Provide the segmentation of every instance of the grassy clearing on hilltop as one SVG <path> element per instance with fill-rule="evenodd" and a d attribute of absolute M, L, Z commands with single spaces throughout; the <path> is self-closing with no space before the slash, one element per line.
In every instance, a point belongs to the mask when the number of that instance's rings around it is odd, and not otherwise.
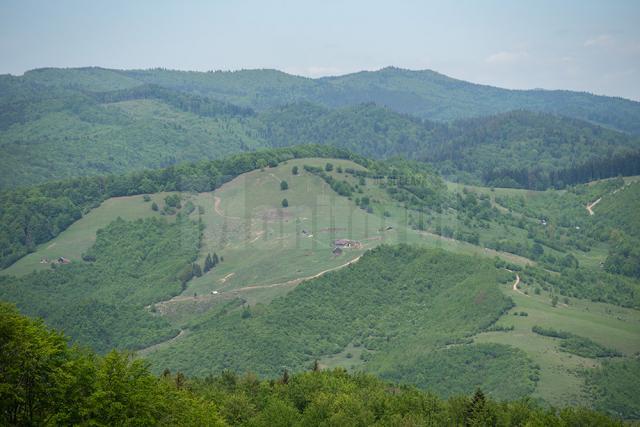
<path fill-rule="evenodd" d="M 98 230 L 105 227 L 119 217 L 126 220 L 132 220 L 149 217 L 160 216 L 159 212 L 155 212 L 150 208 L 153 202 L 162 205 L 164 198 L 170 193 L 157 193 L 150 196 L 150 202 L 145 202 L 142 195 L 110 198 L 105 201 L 98 207 L 74 223 L 67 229 L 51 240 L 38 246 L 34 252 L 25 256 L 9 267 L 0 271 L 0 275 L 11 275 L 22 276 L 35 270 L 39 271 L 49 269 L 51 265 L 40 263 L 42 259 L 54 260 L 61 256 L 67 258 L 73 262 L 79 262 L 82 258 L 82 254 L 94 244 Z"/>

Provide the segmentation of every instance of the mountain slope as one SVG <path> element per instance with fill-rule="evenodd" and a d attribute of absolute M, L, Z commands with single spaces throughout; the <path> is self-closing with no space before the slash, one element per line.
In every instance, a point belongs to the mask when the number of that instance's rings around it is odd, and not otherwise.
<path fill-rule="evenodd" d="M 567 184 L 586 181 L 609 176 L 611 169 L 622 175 L 628 167 L 634 170 L 639 167 L 640 138 L 631 136 L 578 120 L 555 115 L 518 110 L 497 115 L 455 122 L 447 128 L 439 127 L 417 158 L 432 163 L 445 175 L 464 181 L 473 181 L 492 186 L 543 189 L 553 186 L 562 187 Z"/>
<path fill-rule="evenodd" d="M 0 128 L 0 188 L 27 185 L 54 179 L 110 173 L 119 173 L 164 166 L 178 162 L 214 159 L 238 152 L 311 143 L 333 145 L 373 158 L 403 157 L 431 162 L 446 176 L 465 182 L 531 188 L 543 188 L 587 181 L 620 173 L 633 174 L 640 173 L 640 166 L 633 162 L 640 147 L 640 139 L 578 120 L 523 111 L 445 124 L 422 120 L 371 103 L 332 109 L 308 103 L 289 104 L 256 113 L 224 102 L 150 85 L 107 92 L 87 93 L 55 87 L 51 90 L 54 98 L 46 98 L 43 87 L 13 81 L 4 102 L 14 105 L 9 99 L 20 99 L 21 108 L 12 113 L 10 108 L 5 109 L 5 129 Z M 564 170 L 582 166 L 582 171 Z"/>
<path fill-rule="evenodd" d="M 160 69 L 144 70 L 107 70 L 96 68 L 70 69 L 40 69 L 25 73 L 24 79 L 42 84 L 66 87 L 79 86 L 92 91 L 129 88 L 134 81 L 153 84 L 223 100 L 236 104 L 261 110 L 294 102 L 307 101 L 331 107 L 354 105 L 365 102 L 372 102 L 389 107 L 397 111 L 435 120 L 452 120 L 494 114 L 517 109 L 525 109 L 560 114 L 640 135 L 640 103 L 620 98 L 598 96 L 582 92 L 535 90 L 509 90 L 457 80 L 429 70 L 414 71 L 388 67 L 377 71 L 355 73 L 342 76 L 313 79 L 290 75 L 276 70 L 245 70 L 233 72 L 191 72 Z"/>

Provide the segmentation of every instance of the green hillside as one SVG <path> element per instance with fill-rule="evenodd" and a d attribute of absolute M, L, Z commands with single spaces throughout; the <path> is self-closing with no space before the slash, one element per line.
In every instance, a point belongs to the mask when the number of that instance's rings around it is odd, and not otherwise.
<path fill-rule="evenodd" d="M 75 261 L 58 263 L 55 259 L 48 260 L 51 269 L 28 274 L 20 279 L 10 276 L 1 276 L 0 281 L 0 298 L 14 302 L 27 314 L 46 319 L 47 323 L 64 331 L 80 343 L 102 352 L 114 347 L 123 348 L 141 348 L 167 339 L 177 333 L 165 320 L 153 316 L 145 310 L 144 306 L 179 293 L 182 289 L 180 272 L 196 258 L 198 247 L 198 236 L 197 225 L 187 220 L 179 220 L 172 224 L 159 219 L 138 220 L 131 222 L 118 219 L 97 232 L 96 243 L 83 254 L 84 262 Z"/>
<path fill-rule="evenodd" d="M 632 230 L 636 179 L 611 179 L 561 190 L 533 191 L 445 183 L 425 164 L 400 160 L 372 161 L 326 146 L 305 146 L 236 155 L 224 160 L 105 178 L 84 178 L 3 193 L 4 239 L 34 237 L 13 224 L 29 219 L 27 230 L 39 230 L 42 239 L 34 247 L 15 247 L 33 252 L 1 272 L 0 298 L 17 303 L 21 310 L 67 332 L 73 340 L 103 352 L 113 347 L 139 350 L 159 373 L 166 367 L 204 376 L 228 368 L 276 377 L 285 368 L 295 373 L 318 361 L 320 367 L 371 371 L 390 381 L 415 385 L 443 396 L 472 393 L 477 386 L 498 400 L 530 396 L 556 406 L 597 404 L 605 411 L 613 407 L 584 395 L 591 383 L 587 375 L 606 365 L 601 349 L 626 362 L 639 350 L 638 279 L 604 269 L 616 229 Z M 535 326 L 565 331 L 576 337 L 566 343 L 532 332 Z M 591 216 L 585 207 L 601 197 Z M 50 263 L 60 257 L 71 263 Z M 339 240 L 348 242 L 335 252 Z M 218 261 L 207 268 L 207 258 Z"/>
<path fill-rule="evenodd" d="M 108 70 L 96 68 L 70 69 L 42 69 L 26 72 L 25 80 L 61 86 L 74 84 L 89 90 L 122 89 L 130 87 L 133 80 L 206 96 L 261 110 L 301 101 L 306 101 L 331 107 L 348 106 L 369 102 L 387 106 L 394 110 L 423 118 L 442 121 L 489 115 L 519 109 L 525 109 L 560 114 L 636 134 L 640 133 L 640 104 L 633 101 L 569 91 L 509 90 L 475 84 L 451 78 L 430 70 L 415 71 L 389 67 L 373 72 L 362 72 L 336 77 L 310 79 L 291 75 L 275 70 L 245 70 L 233 72 L 192 72 L 161 69 L 143 70 Z"/>
<path fill-rule="evenodd" d="M 147 355 L 156 366 L 166 366 L 186 372 L 199 374 L 226 369 L 241 371 L 251 370 L 261 374 L 276 375 L 283 367 L 297 371 L 311 364 L 313 360 L 339 353 L 351 345 L 359 356 L 350 363 L 361 368 L 389 366 L 415 366 L 417 355 L 462 339 L 491 325 L 511 305 L 496 286 L 499 280 L 509 280 L 510 275 L 497 270 L 491 262 L 436 251 L 418 250 L 407 246 L 393 247 L 383 246 L 369 252 L 358 262 L 349 267 L 302 284 L 282 298 L 273 300 L 268 306 L 239 307 L 231 303 L 225 306 L 226 315 L 218 309 L 189 325 L 191 333 L 165 349 Z M 500 383 L 509 378 L 523 390 L 515 396 L 523 396 L 533 389 L 528 368 L 514 355 L 513 360 L 502 358 L 503 368 L 498 370 L 489 363 L 484 375 L 492 376 L 491 371 L 504 376 Z M 468 382 L 453 393 L 469 393 L 477 385 L 501 398 L 508 397 L 507 391 L 480 379 L 478 385 Z"/>
<path fill-rule="evenodd" d="M 125 172 L 165 166 L 183 162 L 216 159 L 238 152 L 311 143 L 337 146 L 373 158 L 403 157 L 431 163 L 446 176 L 467 183 L 541 189 L 605 178 L 617 174 L 632 175 L 640 172 L 640 143 L 637 137 L 607 129 L 583 120 L 526 111 L 520 111 L 444 124 L 403 113 L 373 96 L 347 102 L 328 103 L 313 97 L 296 97 L 297 91 L 306 86 L 336 84 L 344 78 L 337 100 L 350 84 L 364 78 L 367 83 L 356 83 L 359 90 L 368 85 L 375 85 L 372 73 L 318 81 L 288 76 L 284 73 L 261 71 L 230 73 L 186 73 L 158 70 L 135 72 L 91 68 L 87 69 L 46 69 L 29 72 L 22 77 L 0 76 L 0 168 L 0 188 L 15 187 L 71 177 Z M 241 91 L 268 91 L 263 100 L 281 100 L 265 108 L 241 101 L 249 95 Z M 401 73 L 382 81 L 404 87 L 403 70 L 386 70 L 381 75 Z M 448 79 L 439 75 L 438 82 Z M 571 116 L 568 109 L 562 115 Z M 234 93 L 240 97 L 225 96 Z"/>
<path fill-rule="evenodd" d="M 173 374 L 167 369 L 160 378 L 152 375 L 143 360 L 132 360 L 125 354 L 113 351 L 103 357 L 68 346 L 64 335 L 44 327 L 40 322 L 24 317 L 12 306 L 0 302 L 0 347 L 4 350 L 0 355 L 3 368 L 0 379 L 3 389 L 0 422 L 9 425 L 37 425 L 49 423 L 72 425 L 151 425 L 211 426 L 242 425 L 270 426 L 275 425 L 360 425 L 431 424 L 510 425 L 514 423 L 538 423 L 550 426 L 581 425 L 622 426 L 616 419 L 582 408 L 567 408 L 557 412 L 543 408 L 525 400 L 501 404 L 477 390 L 472 397 L 459 396 L 446 400 L 410 387 L 385 383 L 370 375 L 359 374 L 351 375 L 341 369 L 329 371 L 314 370 L 293 375 L 285 371 L 279 380 L 260 380 L 253 373 L 241 376 L 226 370 L 220 377 L 188 378 L 180 372 Z"/>
<path fill-rule="evenodd" d="M 561 188 L 568 184 L 579 183 L 612 176 L 610 172 L 614 170 L 620 175 L 632 175 L 640 163 L 640 139 L 577 120 L 544 113 L 533 113 L 525 111 L 514 111 L 509 113 L 458 122 L 446 129 L 440 129 L 433 135 L 431 144 L 415 157 L 431 163 L 444 175 L 464 182 L 479 183 L 488 186 L 542 189 L 552 187 Z"/>

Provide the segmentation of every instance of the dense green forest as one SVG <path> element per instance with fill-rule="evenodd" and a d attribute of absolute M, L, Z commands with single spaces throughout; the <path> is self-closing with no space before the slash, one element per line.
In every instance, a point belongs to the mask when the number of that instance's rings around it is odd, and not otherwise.
<path fill-rule="evenodd" d="M 596 408 L 605 410 L 614 415 L 623 414 L 626 418 L 640 418 L 640 404 L 637 398 L 637 388 L 640 383 L 640 360 L 637 358 L 627 360 L 605 362 L 601 368 L 594 371 L 585 373 L 587 377 L 587 384 L 589 387 L 589 392 L 593 394 Z"/>
<path fill-rule="evenodd" d="M 149 355 L 155 367 L 165 366 L 192 374 L 205 374 L 213 370 L 230 369 L 274 376 L 284 367 L 295 372 L 311 364 L 313 360 L 343 352 L 347 348 L 353 348 L 353 364 L 373 372 L 382 373 L 393 380 L 414 383 L 416 370 L 425 378 L 419 385 L 441 391 L 450 386 L 450 393 L 471 393 L 477 385 L 498 398 L 523 397 L 530 392 L 536 381 L 534 368 L 521 362 L 527 357 L 514 349 L 498 345 L 489 348 L 464 345 L 466 338 L 492 325 L 513 303 L 498 290 L 498 282 L 511 280 L 511 273 L 494 268 L 493 261 L 406 246 L 381 246 L 366 253 L 359 262 L 349 267 L 302 284 L 285 296 L 275 300 L 268 305 L 243 306 L 241 301 L 231 301 L 187 325 L 191 333 L 168 348 Z M 450 381 L 436 385 L 435 377 L 446 378 L 455 364 L 450 362 L 452 353 L 477 360 L 484 368 L 454 386 Z M 441 349 L 452 343 L 462 344 L 459 350 L 436 351 L 427 359 L 420 357 L 425 351 Z M 511 389 L 500 385 L 501 379 L 512 382 Z"/>
<path fill-rule="evenodd" d="M 414 71 L 390 67 L 372 72 L 367 71 L 336 77 L 313 79 L 294 76 L 275 70 L 245 70 L 234 72 L 193 72 L 162 69 L 140 70 L 112 70 L 93 67 L 76 69 L 38 69 L 25 73 L 23 79 L 29 82 L 58 87 L 72 87 L 92 91 L 125 89 L 144 84 L 151 84 L 221 100 L 258 110 L 262 110 L 302 101 L 310 102 L 332 108 L 371 102 L 422 118 L 443 121 L 489 115 L 524 108 L 529 110 L 560 114 L 636 134 L 640 133 L 640 107 L 637 102 L 576 92 L 535 90 L 523 91 L 508 90 L 456 80 L 430 70 Z"/>
<path fill-rule="evenodd" d="M 637 174 L 640 169 L 640 139 L 577 120 L 547 114 L 515 111 L 499 115 L 458 122 L 446 129 L 441 128 L 421 159 L 432 162 L 443 175 L 490 186 L 541 189 L 552 187 L 561 188 L 568 184 L 580 183 L 613 176 Z"/>
<path fill-rule="evenodd" d="M 116 220 L 105 229 L 99 230 L 95 244 L 83 257 L 87 262 L 64 264 L 59 264 L 50 259 L 52 269 L 32 273 L 18 279 L 10 276 L 0 276 L 0 299 L 14 302 L 26 314 L 45 319 L 48 324 L 62 330 L 76 341 L 101 352 L 114 348 L 138 349 L 167 339 L 179 333 L 164 319 L 153 315 L 143 307 L 178 294 L 183 290 L 182 271 L 191 266 L 197 255 L 199 247 L 199 226 L 186 218 L 179 218 L 171 224 L 165 220 L 152 218 L 146 220 L 130 221 Z"/>
<path fill-rule="evenodd" d="M 538 380 L 538 369 L 523 351 L 513 347 L 496 344 L 474 344 L 470 345 L 458 345 L 420 355 L 414 364 L 399 364 L 381 373 L 382 378 L 392 381 L 416 385 L 420 388 L 433 391 L 438 395 L 448 397 L 463 394 L 468 394 L 471 389 L 480 388 L 488 392 L 494 399 L 507 400 L 531 395 Z"/>
<path fill-rule="evenodd" d="M 251 373 L 241 376 L 225 370 L 221 375 L 202 378 L 188 378 L 179 372 L 174 374 L 167 370 L 159 377 L 152 375 L 144 361 L 113 351 L 102 357 L 77 347 L 69 347 L 63 335 L 44 326 L 41 322 L 24 317 L 11 305 L 0 303 L 0 409 L 0 423 L 10 425 L 167 425 L 200 426 L 245 425 L 253 426 L 296 425 L 312 426 L 317 425 L 494 425 L 498 426 L 539 425 L 553 426 L 584 425 L 614 426 L 622 423 L 600 413 L 580 408 L 544 409 L 525 399 L 502 403 L 488 397 L 480 390 L 471 395 L 461 395 L 444 400 L 432 394 L 407 386 L 395 386 L 365 374 L 349 374 L 341 369 L 330 371 L 311 370 L 296 374 L 283 373 L 278 380 L 261 380 Z"/>
<path fill-rule="evenodd" d="M 430 121 L 431 115 L 408 111 L 365 91 L 366 85 L 376 86 L 375 73 L 364 73 L 362 83 L 355 83 L 357 75 L 343 77 L 348 86 L 328 78 L 324 84 L 339 87 L 331 96 L 340 97 L 352 82 L 363 93 L 363 97 L 347 95 L 348 102 L 323 102 L 315 97 L 297 96 L 296 91 L 308 84 L 315 85 L 318 81 L 294 77 L 289 82 L 283 73 L 264 71 L 225 73 L 184 73 L 161 70 L 125 72 L 97 69 L 47 70 L 30 71 L 21 77 L 0 76 L 0 169 L 0 189 L 77 176 L 120 173 L 206 159 L 217 159 L 239 152 L 309 143 L 335 145 L 372 158 L 403 157 L 433 163 L 445 176 L 469 183 L 528 188 L 558 187 L 623 174 L 640 174 L 640 146 L 637 133 L 625 134 L 592 123 L 616 128 L 612 123 L 596 120 L 597 115 L 571 114 L 569 109 L 548 111 L 533 104 L 515 102 L 508 108 L 460 115 L 484 117 L 445 123 Z M 387 69 L 380 72 L 393 74 L 383 82 L 405 79 L 406 71 Z M 594 103 L 638 103 L 592 96 Z M 609 108 L 606 113 L 615 116 L 626 113 Z M 414 83 L 429 86 L 429 82 L 418 78 Z M 522 108 L 546 113 L 524 111 L 504 112 Z M 446 83 L 444 91 L 457 91 Z M 271 103 L 262 109 L 261 99 Z M 446 120 L 460 119 L 456 113 Z M 255 91 L 266 95 L 247 95 Z"/>

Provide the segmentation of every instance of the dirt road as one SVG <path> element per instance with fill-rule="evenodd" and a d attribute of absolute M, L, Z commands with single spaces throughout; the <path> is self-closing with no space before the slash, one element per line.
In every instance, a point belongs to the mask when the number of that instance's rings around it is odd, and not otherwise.
<path fill-rule="evenodd" d="M 329 272 L 344 268 L 358 261 L 363 256 L 359 254 L 359 256 L 339 266 L 324 270 L 311 276 L 303 277 L 290 280 L 285 282 L 263 285 L 252 285 L 239 288 L 231 289 L 227 291 L 222 291 L 217 294 L 207 294 L 195 296 L 189 295 L 183 295 L 174 297 L 168 300 L 156 303 L 156 307 L 161 308 L 160 306 L 189 301 L 196 301 L 203 302 L 215 298 L 227 297 L 235 293 L 260 289 L 265 289 L 284 286 L 298 285 L 301 282 L 317 278 Z"/>
<path fill-rule="evenodd" d="M 598 199 L 591 203 L 586 205 L 586 209 L 589 213 L 590 215 L 594 215 L 594 213 L 592 209 L 601 201 L 601 198 L 598 198 Z"/>
<path fill-rule="evenodd" d="M 244 218 L 234 216 L 230 216 L 226 215 L 225 214 L 221 209 L 220 206 L 221 202 L 221 198 L 217 196 L 214 196 L 214 209 L 216 213 L 220 216 L 224 218 L 236 220 L 241 220 Z"/>
<path fill-rule="evenodd" d="M 188 332 L 187 330 L 181 329 L 179 333 L 175 336 L 165 341 L 158 343 L 137 351 L 136 353 L 141 356 L 143 356 L 161 347 L 177 340 L 185 336 Z"/>
<path fill-rule="evenodd" d="M 520 278 L 518 274 L 516 272 L 516 279 L 513 284 L 513 288 L 512 286 L 513 291 L 517 292 L 523 295 L 528 297 L 530 295 L 528 295 L 523 292 L 518 288 L 518 284 L 520 283 Z"/>

